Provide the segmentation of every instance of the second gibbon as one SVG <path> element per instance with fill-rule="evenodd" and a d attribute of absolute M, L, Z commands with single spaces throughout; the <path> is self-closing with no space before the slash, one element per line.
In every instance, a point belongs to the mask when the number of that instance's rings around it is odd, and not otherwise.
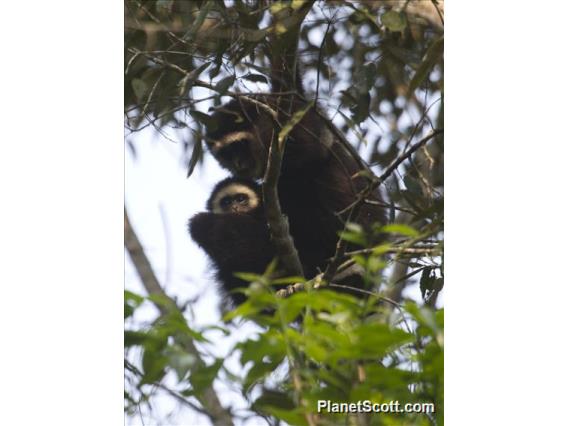
<path fill-rule="evenodd" d="M 260 188 L 254 181 L 238 178 L 227 178 L 216 185 L 207 203 L 208 212 L 200 213 L 191 218 L 189 225 L 189 231 L 192 238 L 209 256 L 213 262 L 216 269 L 216 277 L 222 288 L 222 293 L 230 298 L 235 305 L 239 305 L 245 301 L 245 295 L 233 290 L 248 286 L 247 282 L 235 276 L 235 272 L 250 272 L 258 274 L 262 274 L 273 259 L 275 254 L 270 241 L 270 236 L 265 219 Z"/>

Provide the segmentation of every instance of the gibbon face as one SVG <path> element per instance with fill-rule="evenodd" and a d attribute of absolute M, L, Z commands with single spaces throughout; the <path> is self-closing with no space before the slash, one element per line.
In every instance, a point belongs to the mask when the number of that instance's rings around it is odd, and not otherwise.
<path fill-rule="evenodd" d="M 254 179 L 263 177 L 267 157 L 268 148 L 265 143 L 269 144 L 272 138 L 273 126 L 269 117 L 256 110 L 255 106 L 249 103 L 240 103 L 232 101 L 215 112 L 212 117 L 217 126 L 215 130 L 208 131 L 206 140 L 210 151 L 222 167 L 243 178 Z"/>
<path fill-rule="evenodd" d="M 229 178 L 222 181 L 216 185 L 210 198 L 207 203 L 207 207 L 210 212 L 217 214 L 237 213 L 244 214 L 248 214 L 255 213 L 260 206 L 260 190 L 255 184 L 236 178 Z"/>
<path fill-rule="evenodd" d="M 264 160 L 257 155 L 254 147 L 259 145 L 254 135 L 249 132 L 236 132 L 226 134 L 221 141 L 216 141 L 212 150 L 221 166 L 244 178 L 258 178 L 262 176 Z"/>

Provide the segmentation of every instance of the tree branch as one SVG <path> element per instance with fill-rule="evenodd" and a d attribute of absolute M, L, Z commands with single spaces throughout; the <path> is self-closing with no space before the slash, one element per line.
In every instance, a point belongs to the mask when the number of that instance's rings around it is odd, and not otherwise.
<path fill-rule="evenodd" d="M 270 146 L 267 165 L 262 186 L 263 196 L 263 200 L 267 222 L 271 233 L 273 244 L 282 268 L 287 275 L 294 276 L 303 276 L 303 269 L 296 249 L 289 231 L 289 225 L 288 220 L 281 210 L 277 188 L 285 145 L 278 144 L 278 133 L 274 131 Z"/>
<path fill-rule="evenodd" d="M 179 310 L 174 300 L 165 293 L 158 280 L 139 240 L 131 225 L 127 212 L 125 207 L 124 212 L 124 241 L 125 247 L 134 265 L 144 287 L 149 295 L 156 295 L 168 302 L 165 304 L 153 303 L 163 316 Z M 221 404 L 215 391 L 212 386 L 208 386 L 204 391 L 202 395 L 196 395 L 196 397 L 202 405 L 213 423 L 216 425 L 233 426 L 232 416 L 229 410 L 224 408 Z M 188 339 L 186 335 L 179 334 L 174 337 L 179 344 L 183 347 L 185 351 L 196 357 L 196 368 L 204 368 L 205 364 L 202 359 L 192 340 Z"/>
<path fill-rule="evenodd" d="M 288 219 L 282 213 L 278 195 L 278 184 L 285 147 L 285 135 L 281 135 L 282 127 L 279 123 L 283 122 L 282 112 L 279 107 L 281 98 L 276 101 L 277 116 L 271 115 L 275 124 L 275 130 L 272 135 L 262 188 L 265 211 L 275 250 L 283 270 L 287 275 L 296 276 L 303 276 L 303 268 L 289 231 Z M 273 15 L 273 31 L 271 37 L 271 44 L 276 53 L 272 58 L 272 89 L 280 92 L 282 88 L 290 89 L 290 82 L 295 89 L 302 83 L 294 80 L 296 76 L 295 69 L 299 30 L 306 15 L 311 8 L 313 0 L 303 4 L 301 8 L 296 12 L 291 8 L 285 7 Z M 280 31 L 281 26 L 287 30 Z"/>
<path fill-rule="evenodd" d="M 134 265 L 142 283 L 146 291 L 149 295 L 157 295 L 162 298 L 169 299 L 159 283 L 156 277 L 149 261 L 137 236 L 131 226 L 127 212 L 125 207 L 124 212 L 124 241 L 125 247 Z M 163 316 L 169 312 L 165 306 L 156 304 L 156 306 Z M 171 299 L 173 307 L 176 303 Z"/>

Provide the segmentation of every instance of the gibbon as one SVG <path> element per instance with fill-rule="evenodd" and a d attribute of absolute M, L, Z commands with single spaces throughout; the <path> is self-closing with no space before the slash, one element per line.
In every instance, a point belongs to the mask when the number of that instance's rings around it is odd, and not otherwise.
<path fill-rule="evenodd" d="M 367 179 L 361 175 L 363 168 L 339 141 L 312 106 L 290 133 L 286 142 L 278 188 L 280 202 L 283 213 L 288 217 L 291 233 L 307 278 L 312 278 L 326 267 L 328 260 L 334 255 L 340 232 L 344 227 L 349 214 L 338 214 L 355 202 L 368 183 Z M 263 178 L 271 141 L 276 128 L 270 114 L 257 103 L 264 102 L 259 96 L 257 102 L 241 97 L 218 108 L 212 115 L 213 126 L 207 132 L 206 139 L 209 150 L 222 166 L 239 177 L 255 179 Z M 373 201 L 363 205 L 357 216 L 349 219 L 369 230 L 374 223 L 385 224 L 386 220 L 379 193 L 376 191 L 365 198 Z M 281 97 L 278 108 L 288 119 L 305 105 L 298 97 Z"/>
<path fill-rule="evenodd" d="M 254 181 L 235 177 L 225 179 L 216 185 L 207 203 L 208 212 L 199 213 L 190 219 L 188 226 L 191 237 L 210 257 L 216 268 L 216 277 L 222 288 L 222 293 L 229 298 L 237 306 L 245 301 L 245 297 L 242 293 L 234 292 L 235 289 L 248 286 L 248 282 L 236 277 L 234 272 L 249 272 L 262 274 L 276 255 L 270 241 L 270 236 L 265 219 L 260 188 Z"/>

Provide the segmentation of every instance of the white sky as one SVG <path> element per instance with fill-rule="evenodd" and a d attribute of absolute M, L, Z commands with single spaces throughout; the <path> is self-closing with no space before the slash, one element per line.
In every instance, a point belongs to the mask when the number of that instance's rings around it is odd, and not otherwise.
<path fill-rule="evenodd" d="M 193 315 L 188 318 L 189 326 L 198 329 L 203 326 L 217 324 L 222 320 L 218 308 L 220 301 L 213 279 L 213 271 L 204 252 L 191 240 L 186 227 L 188 219 L 198 212 L 205 210 L 205 203 L 214 184 L 227 175 L 210 156 L 206 155 L 203 167 L 197 167 L 190 179 L 186 178 L 187 165 L 181 163 L 182 145 L 171 142 L 160 136 L 150 127 L 135 135 L 136 160 L 128 150 L 125 156 L 125 189 L 126 205 L 132 225 L 142 243 L 159 281 L 163 284 L 167 293 L 182 303 L 190 299 L 199 298 L 192 306 Z M 252 323 L 241 323 L 236 327 L 231 327 L 231 336 L 224 337 L 220 332 L 206 335 L 215 343 L 206 347 L 207 352 L 219 358 L 227 358 L 234 343 L 253 333 L 258 328 Z M 215 387 L 223 404 L 243 409 L 250 405 L 239 393 L 228 389 L 221 381 L 215 381 Z M 140 294 L 146 294 L 129 259 L 126 255 L 125 288 Z M 210 424 L 205 417 L 186 409 L 168 419 L 178 424 Z M 158 418 L 163 418 L 180 404 L 171 397 L 163 396 L 154 401 L 153 407 Z M 155 318 L 156 309 L 147 302 L 136 314 L 134 319 L 137 323 L 150 321 Z M 242 374 L 235 355 L 224 364 L 235 374 Z M 142 425 L 141 417 L 126 418 L 129 425 Z M 267 424 L 263 421 L 247 421 L 244 425 Z M 173 384 L 176 380 L 167 380 Z"/>

